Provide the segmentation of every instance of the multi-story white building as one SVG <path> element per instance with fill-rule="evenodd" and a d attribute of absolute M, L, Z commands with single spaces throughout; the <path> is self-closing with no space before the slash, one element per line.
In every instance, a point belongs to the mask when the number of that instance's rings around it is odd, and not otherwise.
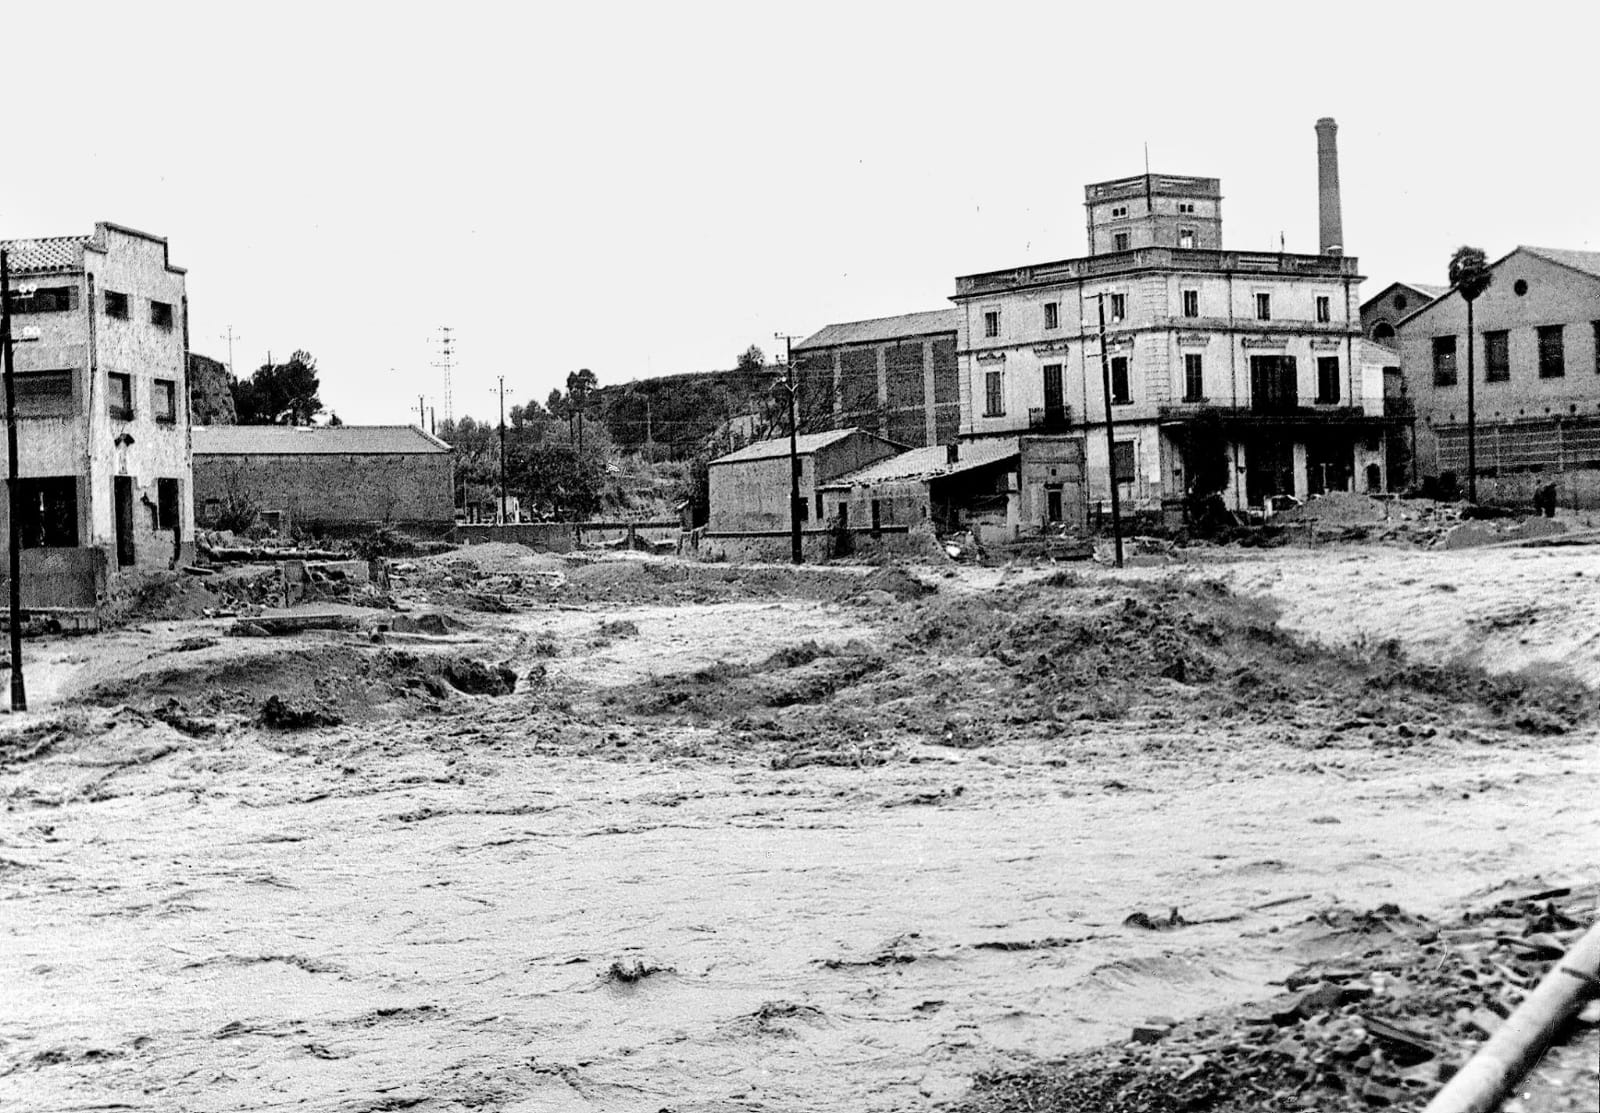
<path fill-rule="evenodd" d="M 23 544 L 22 583 L 25 606 L 93 606 L 106 588 L 107 576 L 128 569 L 167 569 L 192 558 L 193 508 L 186 374 L 187 312 L 184 269 L 170 265 L 166 240 L 109 223 L 98 223 L 93 235 L 4 242 L 11 268 L 13 333 L 26 340 L 15 345 L 15 388 L 19 446 L 19 520 L 9 522 L 9 507 L 0 507 L 0 543 L 15 524 Z"/>
<path fill-rule="evenodd" d="M 1258 506 L 1275 495 L 1386 488 L 1382 359 L 1362 351 L 1357 262 L 1338 246 L 1336 167 L 1331 185 L 1333 224 L 1327 222 L 1329 185 L 1324 161 L 1324 254 L 1224 251 L 1218 179 L 1148 174 L 1086 187 L 1090 250 L 1087 257 L 963 276 L 957 279 L 959 381 L 963 438 L 1051 432 L 1084 436 L 1089 500 L 1107 499 L 1113 467 L 1122 498 L 1147 508 L 1188 493 L 1193 476 L 1227 467 L 1221 494 L 1230 507 Z M 1107 444 L 1100 327 L 1103 304 L 1116 459 Z M 1318 125 L 1326 157 L 1333 121 Z"/>

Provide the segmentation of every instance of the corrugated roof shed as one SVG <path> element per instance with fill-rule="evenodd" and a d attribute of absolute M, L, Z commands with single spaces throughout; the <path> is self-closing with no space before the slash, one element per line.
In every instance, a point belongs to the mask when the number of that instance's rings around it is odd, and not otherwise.
<path fill-rule="evenodd" d="M 997 438 L 962 443 L 957 447 L 958 458 L 954 463 L 949 460 L 949 446 L 941 445 L 916 448 L 842 476 L 823 486 L 827 489 L 908 479 L 932 479 L 998 463 L 1020 454 L 1019 440 L 1012 438 Z"/>
<path fill-rule="evenodd" d="M 731 453 L 713 460 L 711 464 L 736 463 L 789 455 L 791 442 L 787 436 L 753 443 Z M 796 438 L 797 455 L 805 455 L 842 440 L 856 433 L 865 432 L 856 428 L 842 429 L 801 435 Z"/>
<path fill-rule="evenodd" d="M 415 426 L 350 426 L 211 425 L 192 427 L 193 452 L 197 455 L 292 455 L 315 454 L 346 455 L 392 455 L 445 453 L 452 450 L 445 442 Z"/>
<path fill-rule="evenodd" d="M 958 327 L 960 310 L 949 308 L 869 320 L 829 324 L 794 347 L 797 351 L 812 348 L 825 348 L 848 344 L 880 342 L 946 332 L 955 332 Z"/>
<path fill-rule="evenodd" d="M 5 241 L 0 244 L 8 253 L 10 270 L 14 274 L 68 270 L 80 270 L 83 266 L 83 250 L 92 238 L 87 236 L 61 236 L 36 239 L 24 239 Z"/>
<path fill-rule="evenodd" d="M 1600 277 L 1600 252 L 1543 248 L 1524 245 L 1521 249 L 1547 260 L 1567 267 Z"/>

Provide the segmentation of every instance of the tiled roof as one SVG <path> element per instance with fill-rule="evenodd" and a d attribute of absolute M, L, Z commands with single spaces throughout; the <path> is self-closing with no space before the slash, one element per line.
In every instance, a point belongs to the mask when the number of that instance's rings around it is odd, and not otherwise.
<path fill-rule="evenodd" d="M 90 242 L 91 236 L 64 236 L 4 241 L 0 246 L 8 252 L 10 268 L 13 274 L 83 268 L 83 247 Z"/>
<path fill-rule="evenodd" d="M 789 455 L 790 449 L 790 438 L 784 437 L 756 442 L 710 462 L 714 464 L 734 463 L 751 461 Z M 797 455 L 805 455 L 840 441 L 854 434 L 865 432 L 855 428 L 842 429 L 801 435 L 796 438 Z"/>
<path fill-rule="evenodd" d="M 1376 294 L 1361 303 L 1360 309 L 1364 312 L 1371 306 L 1384 299 L 1394 290 L 1401 289 L 1413 291 L 1431 300 L 1439 297 L 1449 292 L 1450 287 L 1445 286 L 1398 281 L 1390 283 Z"/>
<path fill-rule="evenodd" d="M 961 443 L 957 448 L 958 458 L 953 464 L 949 459 L 949 446 L 939 445 L 912 449 L 840 477 L 825 485 L 829 487 L 844 487 L 859 484 L 869 484 L 905 479 L 932 479 L 1002 462 L 1020 453 L 1019 442 L 1014 438 L 995 438 Z"/>
<path fill-rule="evenodd" d="M 1448 285 L 1425 284 L 1419 283 L 1404 283 L 1413 289 L 1425 294 L 1432 298 L 1437 298 L 1448 292 L 1450 288 Z"/>
<path fill-rule="evenodd" d="M 193 452 L 197 455 L 277 455 L 332 454 L 370 455 L 425 454 L 450 452 L 450 445 L 415 426 L 351 426 L 210 425 L 192 427 Z"/>
<path fill-rule="evenodd" d="M 829 324 L 796 346 L 795 350 L 832 347 L 845 344 L 879 342 L 958 330 L 960 310 L 950 308 L 861 321 Z"/>
<path fill-rule="evenodd" d="M 1600 277 L 1600 252 L 1542 248 L 1523 245 L 1521 249 L 1546 260 Z"/>

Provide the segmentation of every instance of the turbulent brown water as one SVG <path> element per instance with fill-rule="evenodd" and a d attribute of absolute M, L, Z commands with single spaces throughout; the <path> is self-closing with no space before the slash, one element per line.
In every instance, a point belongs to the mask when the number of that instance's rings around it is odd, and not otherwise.
<path fill-rule="evenodd" d="M 454 701 L 445 715 L 290 734 L 243 726 L 194 739 L 134 716 L 86 712 L 44 751 L 0 770 L 0 1105 L 21 1110 L 499 1110 L 714 1111 L 926 1108 L 960 1093 L 973 1073 L 1123 1036 L 1130 1023 L 1256 997 L 1299 959 L 1282 928 L 1335 901 L 1435 910 L 1504 878 L 1587 868 L 1599 821 L 1575 787 L 1600 773 L 1595 746 L 1564 740 L 1386 750 L 1354 742 L 1311 751 L 1278 742 L 1269 727 L 1177 729 L 1170 735 L 1118 724 L 1056 746 L 911 747 L 907 759 L 880 768 L 772 770 L 754 761 L 623 756 L 659 726 L 636 726 L 578 751 L 570 724 L 520 697 Z M 629 612 L 640 635 L 550 663 L 553 670 L 615 684 L 701 659 L 758 656 L 800 638 L 868 633 L 853 615 L 819 606 L 732 604 Z M 1153 932 L 1122 924 L 1136 909 L 1162 916 L 1175 905 L 1193 926 Z M 569 635 L 596 617 L 573 613 L 553 620 Z"/>

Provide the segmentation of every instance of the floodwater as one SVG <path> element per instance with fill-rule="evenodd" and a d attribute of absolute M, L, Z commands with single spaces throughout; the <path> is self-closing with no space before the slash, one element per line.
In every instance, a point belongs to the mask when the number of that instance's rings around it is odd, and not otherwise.
<path fill-rule="evenodd" d="M 1262 731 L 1155 735 L 1114 725 L 1065 749 L 917 747 L 911 761 L 873 769 L 771 770 L 752 761 L 628 758 L 642 725 L 608 735 L 606 722 L 550 712 L 519 696 L 458 700 L 444 716 L 283 734 L 243 726 L 195 740 L 136 718 L 89 711 L 54 749 L 0 771 L 0 1107 L 22 1110 L 602 1110 L 620 1113 L 926 1108 L 961 1093 L 974 1074 L 1113 1039 L 1152 1013 L 1178 1016 L 1260 996 L 1298 961 L 1290 926 L 1337 902 L 1435 913 L 1508 878 L 1555 877 L 1591 868 L 1600 815 L 1582 802 L 1600 769 L 1593 737 L 1472 747 L 1298 749 Z M 701 657 L 755 655 L 797 638 L 871 633 L 838 607 L 731 604 L 605 613 L 637 621 L 639 636 L 559 658 L 551 668 L 613 684 Z M 1192 925 L 1158 933 L 1122 925 L 1131 911 L 1164 915 L 1175 906 Z M 540 623 L 569 636 L 600 616 L 571 612 Z M 567 744 L 583 732 L 611 743 L 607 756 Z"/>

